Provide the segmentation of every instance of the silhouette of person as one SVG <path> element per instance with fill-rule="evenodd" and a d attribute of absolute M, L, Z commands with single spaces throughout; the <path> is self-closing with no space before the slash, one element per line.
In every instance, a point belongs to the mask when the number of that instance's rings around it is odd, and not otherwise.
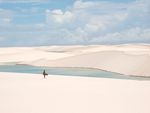
<path fill-rule="evenodd" d="M 44 78 L 48 75 L 45 71 L 44 69 L 43 74 Z"/>

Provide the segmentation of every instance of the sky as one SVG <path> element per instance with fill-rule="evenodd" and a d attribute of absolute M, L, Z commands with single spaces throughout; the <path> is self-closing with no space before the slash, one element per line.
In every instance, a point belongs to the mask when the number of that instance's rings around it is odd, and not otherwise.
<path fill-rule="evenodd" d="M 92 44 L 115 44 L 138 43 L 150 43 L 150 0 L 0 0 L 0 47 L 7 46 L 31 46 L 54 45 L 73 45 L 77 44 L 77 45 L 81 44 L 85 45 Z"/>

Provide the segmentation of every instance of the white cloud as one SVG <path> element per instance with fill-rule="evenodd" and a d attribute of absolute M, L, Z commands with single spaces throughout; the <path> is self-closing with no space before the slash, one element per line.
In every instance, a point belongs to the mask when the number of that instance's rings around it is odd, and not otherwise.
<path fill-rule="evenodd" d="M 50 20 L 50 23 L 52 21 L 57 23 L 61 23 L 59 24 L 66 22 L 64 23 L 69 22 L 73 19 L 73 15 L 72 12 L 68 11 L 63 12 L 63 11 L 59 9 L 57 9 L 50 11 L 51 10 L 46 10 L 47 20 L 48 24 Z"/>
<path fill-rule="evenodd" d="M 150 2 L 147 0 L 140 0 L 128 3 L 119 3 L 105 2 L 97 1 L 99 2 L 90 1 L 84 2 L 81 0 L 77 0 L 69 11 L 73 16 L 74 18 L 72 22 L 73 23 L 68 25 L 64 24 L 61 28 L 55 29 L 65 29 L 71 34 L 72 42 L 92 43 L 95 42 L 114 42 L 118 43 L 135 42 L 140 42 L 149 41 L 150 43 L 150 37 L 148 32 L 146 31 L 149 31 L 150 25 L 148 21 L 150 20 L 150 8 L 147 6 L 150 6 Z M 64 22 L 63 16 L 66 14 L 60 10 L 53 10 L 55 11 L 50 11 L 54 14 L 56 14 L 56 16 L 55 16 L 51 14 L 55 21 L 55 22 L 60 23 Z M 63 37 L 67 37 L 68 33 L 64 33 Z"/>
<path fill-rule="evenodd" d="M 54 44 L 78 44 L 85 43 L 83 44 L 94 43 L 116 43 L 139 42 L 145 42 L 150 43 L 150 1 L 148 0 L 138 0 L 126 3 L 102 1 L 88 1 L 76 0 L 73 5 L 68 8 L 64 9 L 49 9 L 45 10 L 46 21 L 45 24 L 18 25 L 12 26 L 8 29 L 13 32 L 17 29 L 19 31 L 27 31 L 27 33 L 21 34 L 20 32 L 19 35 L 23 36 L 24 34 L 28 37 L 35 40 L 38 45 L 38 40 L 43 40 L 39 44 L 43 43 Z M 1 23 L 11 23 L 12 19 L 9 13 L 9 12 L 4 13 L 0 10 Z M 21 41 L 25 38 L 21 38 L 23 39 L 19 39 L 21 44 L 25 41 Z M 33 9 L 33 12 L 38 12 L 37 9 Z M 38 31 L 38 33 L 32 33 L 32 31 Z M 13 36 L 17 38 L 17 35 Z M 38 37 L 37 39 L 36 41 L 36 37 Z M 19 0 L 14 0 L 17 1 Z"/>
<path fill-rule="evenodd" d="M 13 11 L 4 9 L 0 9 L 0 25 L 7 25 L 11 23 L 12 19 Z"/>
<path fill-rule="evenodd" d="M 144 23 L 143 18 L 147 18 L 149 13 L 148 14 L 149 8 L 144 6 L 147 5 L 147 2 L 133 2 L 129 4 L 127 3 L 122 4 L 117 4 L 109 2 L 84 2 L 80 0 L 79 0 L 74 3 L 74 5 L 68 10 L 55 9 L 51 10 L 47 9 L 46 12 L 47 24 L 46 22 L 47 29 L 43 39 L 52 44 L 70 44 L 91 43 L 116 43 L 137 42 L 150 42 L 149 27 L 145 26 L 148 23 Z M 139 6 L 143 8 L 144 9 L 142 9 L 144 13 L 142 13 L 143 17 L 139 12 L 141 12 L 138 8 Z M 140 21 L 140 25 L 136 23 Z M 42 24 L 42 29 L 44 29 L 44 27 Z M 139 5 L 142 4 L 144 5 Z M 134 6 L 135 8 L 132 7 Z"/>
<path fill-rule="evenodd" d="M 90 1 L 84 2 L 81 1 L 83 0 L 76 0 L 76 2 L 74 4 L 74 8 L 77 9 L 83 9 L 95 6 L 95 3 Z"/>
<path fill-rule="evenodd" d="M 90 41 L 93 42 L 102 42 L 100 43 L 105 42 L 105 43 L 107 42 L 112 43 L 110 42 L 115 43 L 123 43 L 132 42 L 136 42 L 141 43 L 139 42 L 143 43 L 141 42 L 148 42 L 146 41 L 150 42 L 150 31 L 149 27 L 148 29 L 143 29 L 136 27 L 137 28 L 133 28 L 126 30 L 125 30 L 121 32 L 116 32 L 107 34 L 103 36 L 92 38 L 94 39 Z"/>

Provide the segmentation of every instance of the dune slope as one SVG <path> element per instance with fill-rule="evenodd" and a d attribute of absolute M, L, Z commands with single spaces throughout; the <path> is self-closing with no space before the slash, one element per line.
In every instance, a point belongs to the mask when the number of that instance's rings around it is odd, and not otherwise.
<path fill-rule="evenodd" d="M 150 106 L 150 97 L 149 99 L 150 91 L 150 82 L 148 81 L 121 80 L 111 79 L 97 78 L 75 77 L 68 77 L 55 75 L 51 75 L 45 80 L 42 75 L 31 74 L 9 73 L 0 73 L 0 113 L 150 113 L 149 104 Z"/>

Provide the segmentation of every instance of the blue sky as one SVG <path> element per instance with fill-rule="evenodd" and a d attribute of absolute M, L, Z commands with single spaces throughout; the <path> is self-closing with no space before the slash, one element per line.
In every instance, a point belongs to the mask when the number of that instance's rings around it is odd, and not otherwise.
<path fill-rule="evenodd" d="M 0 46 L 31 46 L 46 45 L 83 44 L 110 44 L 133 43 L 150 43 L 150 0 L 0 0 Z"/>

